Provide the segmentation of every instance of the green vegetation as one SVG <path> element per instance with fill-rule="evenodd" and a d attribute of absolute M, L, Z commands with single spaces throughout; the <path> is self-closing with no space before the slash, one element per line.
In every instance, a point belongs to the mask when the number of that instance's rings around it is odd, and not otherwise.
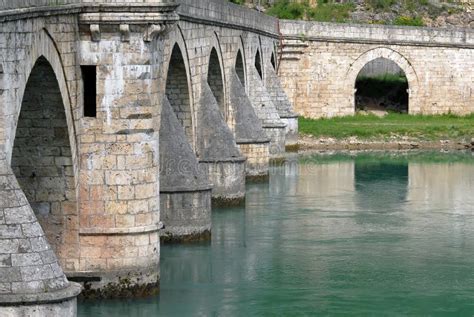
<path fill-rule="evenodd" d="M 408 88 L 408 83 L 406 77 L 387 73 L 387 74 L 379 76 L 369 77 L 359 76 L 356 82 L 356 86 L 358 94 L 368 97 L 373 98 L 380 98 L 385 96 L 389 90 L 394 95 L 399 96 L 397 97 L 403 96 Z M 394 100 L 400 102 L 403 100 Z"/>
<path fill-rule="evenodd" d="M 422 18 L 418 17 L 400 16 L 394 20 L 394 25 L 414 26 L 424 26 L 424 22 L 423 22 Z"/>
<path fill-rule="evenodd" d="M 308 20 L 324 22 L 345 22 L 350 16 L 350 12 L 354 10 L 355 5 L 351 2 L 341 4 L 328 1 L 329 0 L 318 0 L 318 7 L 312 7 L 307 1 L 300 3 L 292 2 L 288 0 L 279 0 L 265 12 L 268 14 L 283 19 L 291 19 Z"/>
<path fill-rule="evenodd" d="M 316 119 L 300 118 L 299 123 L 299 129 L 301 133 L 312 135 L 318 137 L 332 137 L 338 139 L 342 139 L 354 136 L 364 140 L 377 139 L 382 139 L 387 140 L 392 137 L 410 137 L 428 141 L 444 139 L 459 139 L 466 138 L 470 139 L 474 134 L 474 115 L 464 116 L 456 116 L 451 114 L 441 115 L 413 115 L 391 113 L 381 118 L 370 114 L 366 115 L 360 114 L 353 116 L 349 116 L 327 119 Z"/>
<path fill-rule="evenodd" d="M 301 1 L 291 0 L 279 0 L 273 1 L 265 0 L 261 0 L 260 4 L 264 8 L 266 13 L 281 19 L 300 20 L 307 20 L 327 22 L 353 22 L 375 24 L 388 24 L 414 26 L 424 26 L 426 21 L 429 23 L 445 13 L 452 14 L 461 13 L 463 10 L 461 6 L 445 5 L 434 5 L 428 0 L 365 0 L 361 3 L 355 0 L 318 0 L 316 5 L 310 4 L 308 0 Z M 231 2 L 244 5 L 251 7 L 255 7 L 255 1 L 247 0 L 228 0 Z M 368 18 L 364 13 L 371 13 L 373 18 Z M 355 18 L 352 17 L 352 13 L 357 13 Z M 450 0 L 445 1 L 450 3 Z"/>

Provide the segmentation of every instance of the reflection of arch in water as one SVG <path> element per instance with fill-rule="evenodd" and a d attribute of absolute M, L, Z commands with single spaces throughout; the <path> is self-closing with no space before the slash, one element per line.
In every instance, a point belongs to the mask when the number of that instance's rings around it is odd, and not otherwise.
<path fill-rule="evenodd" d="M 399 210 L 407 198 L 408 188 L 408 161 L 394 162 L 381 162 L 376 158 L 368 160 L 355 158 L 355 178 L 356 202 L 360 210 L 369 210 L 378 212 L 382 212 L 392 210 Z"/>

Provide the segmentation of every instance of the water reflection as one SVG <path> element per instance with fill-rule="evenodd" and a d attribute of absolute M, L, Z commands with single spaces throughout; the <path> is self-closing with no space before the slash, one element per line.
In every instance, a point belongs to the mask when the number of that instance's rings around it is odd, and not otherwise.
<path fill-rule="evenodd" d="M 138 301 L 85 303 L 79 306 L 80 316 L 230 316 L 279 315 L 283 316 L 340 314 L 363 315 L 470 315 L 474 309 L 474 241 L 474 161 L 469 154 L 436 154 L 408 155 L 365 154 L 356 155 L 313 156 L 272 168 L 270 184 L 249 184 L 245 209 L 217 210 L 213 212 L 212 243 L 199 245 L 171 245 L 162 248 L 161 276 L 162 290 L 159 298 Z"/>

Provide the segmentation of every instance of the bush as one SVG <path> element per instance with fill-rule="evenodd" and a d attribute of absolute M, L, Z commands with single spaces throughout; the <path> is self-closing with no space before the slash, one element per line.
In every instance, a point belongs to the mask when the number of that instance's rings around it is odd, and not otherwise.
<path fill-rule="evenodd" d="M 423 20 L 419 17 L 399 16 L 394 21 L 394 25 L 414 26 L 424 26 Z"/>
<path fill-rule="evenodd" d="M 374 9 L 379 10 L 383 10 L 385 11 L 389 9 L 392 5 L 396 4 L 397 1 L 395 0 L 366 0 L 366 4 L 367 4 Z"/>
<path fill-rule="evenodd" d="M 323 3 L 321 0 L 316 8 L 312 8 L 308 11 L 307 16 L 308 14 L 308 19 L 316 21 L 325 22 L 344 22 L 350 17 L 350 13 L 354 8 L 354 4 L 352 3 L 339 4 L 335 3 Z"/>
<path fill-rule="evenodd" d="M 307 10 L 308 10 L 309 6 L 307 3 L 290 3 L 289 0 L 279 0 L 270 8 L 265 12 L 270 15 L 277 17 L 281 19 L 291 19 L 289 20 L 303 19 Z"/>
<path fill-rule="evenodd" d="M 354 5 L 352 2 L 343 4 L 334 3 L 328 0 L 319 0 L 316 8 L 311 7 L 307 1 L 300 3 L 291 2 L 288 0 L 278 0 L 274 5 L 267 10 L 267 14 L 283 19 L 301 19 L 326 22 L 345 22 L 349 17 L 349 13 L 354 9 Z"/>

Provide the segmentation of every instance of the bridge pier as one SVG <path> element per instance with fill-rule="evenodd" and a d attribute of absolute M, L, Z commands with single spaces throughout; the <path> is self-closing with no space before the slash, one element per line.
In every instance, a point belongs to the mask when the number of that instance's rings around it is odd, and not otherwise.
<path fill-rule="evenodd" d="M 264 84 L 263 80 L 256 68 L 251 65 L 249 72 L 249 78 L 251 78 L 251 83 L 249 86 L 249 96 L 256 113 L 261 122 L 263 128 L 270 140 L 270 156 L 276 156 L 280 155 L 285 152 L 286 128 L 286 124 L 281 120 L 272 98 Z"/>
<path fill-rule="evenodd" d="M 160 246 L 159 242 L 160 216 L 159 189 L 159 133 L 158 84 L 158 60 L 155 55 L 157 35 L 167 29 L 167 24 L 178 19 L 174 12 L 176 5 L 150 5 L 136 7 L 113 5 L 100 12 L 82 13 L 79 18 L 80 28 L 80 64 L 93 68 L 96 76 L 83 77 L 84 87 L 95 86 L 98 94 L 89 99 L 85 88 L 84 109 L 90 110 L 82 120 L 80 155 L 79 211 L 80 215 L 80 256 L 78 265 L 68 272 L 69 278 L 83 283 L 85 290 L 82 296 L 95 298 L 106 297 L 134 297 L 155 294 L 159 291 L 159 268 Z M 161 25 L 156 24 L 157 16 L 161 16 Z M 90 77 L 97 79 L 97 83 L 91 82 Z"/>
<path fill-rule="evenodd" d="M 197 132 L 198 140 L 197 150 L 200 163 L 203 169 L 208 173 L 209 179 L 213 186 L 212 195 L 212 201 L 215 206 L 231 206 L 244 204 L 245 198 L 245 164 L 246 160 L 239 151 L 233 135 L 220 113 L 218 104 L 207 82 L 203 82 L 201 95 L 198 112 L 198 121 L 199 123 Z"/>
<path fill-rule="evenodd" d="M 266 74 L 265 79 L 266 87 L 276 108 L 282 122 L 286 125 L 285 132 L 285 147 L 288 149 L 293 149 L 297 146 L 298 140 L 298 115 L 292 110 L 292 106 L 287 96 L 282 87 L 280 80 L 273 67 L 274 66 L 267 62 L 266 69 Z"/>
<path fill-rule="evenodd" d="M 161 231 L 160 238 L 161 242 L 172 242 L 202 240 L 210 239 L 211 229 L 211 184 L 209 184 L 207 174 L 200 169 L 199 164 L 193 150 L 187 140 L 184 130 L 173 111 L 166 96 L 162 105 L 160 133 L 160 197 L 161 217 L 164 227 Z"/>
<path fill-rule="evenodd" d="M 234 129 L 236 141 L 242 154 L 247 158 L 246 167 L 246 174 L 247 180 L 256 181 L 267 180 L 269 175 L 269 154 L 270 140 L 261 126 L 260 121 L 256 115 L 254 110 L 242 84 L 235 70 L 233 70 L 230 79 L 230 101 L 234 114 Z"/>
<path fill-rule="evenodd" d="M 51 247 L 36 217 L 4 156 L 0 161 L 0 287 L 1 291 L 0 298 L 0 315 L 6 317 L 29 316 L 49 316 L 53 317 L 76 316 L 76 298 L 81 291 L 80 286 L 67 280 Z"/>

